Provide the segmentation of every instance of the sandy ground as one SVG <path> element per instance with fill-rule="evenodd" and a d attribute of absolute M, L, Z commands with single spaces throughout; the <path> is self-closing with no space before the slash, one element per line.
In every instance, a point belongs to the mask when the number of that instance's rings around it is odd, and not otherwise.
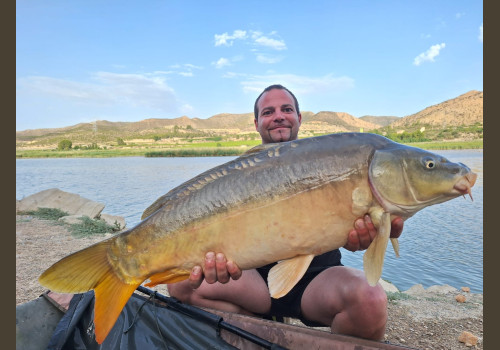
<path fill-rule="evenodd" d="M 466 345 L 458 340 L 463 331 L 467 331 L 478 337 L 477 345 L 473 346 L 474 349 L 483 349 L 483 296 L 479 294 L 473 294 L 461 291 L 451 292 L 445 294 L 431 293 L 426 291 L 409 299 L 390 301 L 388 307 L 388 319 L 385 340 L 391 343 L 421 349 L 470 349 Z M 37 281 L 39 275 L 54 262 L 67 255 L 106 238 L 105 236 L 98 236 L 91 238 L 73 238 L 64 226 L 56 225 L 50 221 L 40 220 L 32 217 L 16 215 L 16 305 L 35 299 L 46 290 Z M 455 297 L 459 294 L 465 295 L 466 299 L 464 303 L 456 302 Z M 166 287 L 158 287 L 159 292 L 166 294 Z M 298 320 L 290 320 L 290 323 L 301 325 Z"/>

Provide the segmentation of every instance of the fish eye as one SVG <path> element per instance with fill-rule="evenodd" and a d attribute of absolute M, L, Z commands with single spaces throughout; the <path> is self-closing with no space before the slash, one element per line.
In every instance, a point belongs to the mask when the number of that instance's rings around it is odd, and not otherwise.
<path fill-rule="evenodd" d="M 427 169 L 433 169 L 436 165 L 436 164 L 435 160 L 429 157 L 425 157 L 423 161 L 426 168 Z"/>

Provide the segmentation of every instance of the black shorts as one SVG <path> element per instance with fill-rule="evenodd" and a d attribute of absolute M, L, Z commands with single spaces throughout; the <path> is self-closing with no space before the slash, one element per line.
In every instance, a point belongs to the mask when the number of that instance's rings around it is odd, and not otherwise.
<path fill-rule="evenodd" d="M 304 275 L 294 287 L 284 296 L 278 299 L 271 298 L 271 308 L 268 314 L 262 316 L 283 318 L 281 317 L 291 317 L 299 319 L 307 326 L 314 327 L 321 327 L 328 326 L 304 318 L 301 313 L 301 301 L 303 293 L 309 284 L 318 274 L 327 269 L 334 266 L 343 266 L 340 260 L 341 256 L 340 251 L 336 250 L 336 251 L 326 253 L 315 258 L 311 263 L 311 265 Z M 255 269 L 262 276 L 267 286 L 267 279 L 269 271 L 276 263 Z M 328 258 L 327 264 L 324 264 L 326 258 Z"/>

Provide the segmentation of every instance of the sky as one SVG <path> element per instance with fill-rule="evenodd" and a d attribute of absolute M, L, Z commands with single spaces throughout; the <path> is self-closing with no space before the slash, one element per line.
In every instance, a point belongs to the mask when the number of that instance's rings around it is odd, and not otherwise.
<path fill-rule="evenodd" d="M 267 1 L 206 1 L 174 0 L 170 1 L 16 0 L 16 130 L 63 127 L 100 120 L 131 122 L 152 118 L 207 118 L 220 113 L 252 113 L 255 99 L 264 88 L 272 84 L 283 84 L 297 96 L 301 110 L 316 113 L 323 111 L 346 112 L 358 118 L 367 115 L 404 117 L 472 90 L 483 91 L 483 2 L 477 0 L 363 1 L 359 0 Z"/>

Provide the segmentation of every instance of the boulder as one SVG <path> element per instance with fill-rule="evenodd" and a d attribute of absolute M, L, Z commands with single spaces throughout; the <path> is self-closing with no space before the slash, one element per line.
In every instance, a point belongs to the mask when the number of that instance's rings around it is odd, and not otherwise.
<path fill-rule="evenodd" d="M 460 294 L 456 296 L 455 299 L 456 301 L 460 303 L 464 303 L 466 301 L 466 297 L 463 295 Z"/>
<path fill-rule="evenodd" d="M 425 290 L 422 284 L 416 284 L 406 291 L 403 292 L 406 293 L 406 294 L 414 296 L 421 295 L 425 293 Z"/>
<path fill-rule="evenodd" d="M 442 294 L 455 293 L 459 291 L 455 288 L 451 286 L 444 284 L 446 285 L 437 285 L 428 287 L 427 290 L 429 292 L 437 293 L 438 294 Z"/>
<path fill-rule="evenodd" d="M 478 340 L 478 337 L 471 333 L 467 331 L 463 331 L 459 337 L 458 340 L 463 343 L 465 343 L 466 346 L 471 347 L 476 345 Z"/>
<path fill-rule="evenodd" d="M 125 228 L 126 224 L 124 217 L 120 216 L 115 216 L 108 214 L 103 213 L 101 214 L 100 215 L 100 219 L 104 220 L 108 225 L 114 226 L 116 222 L 119 225 L 120 229 L 121 230 Z"/>
<path fill-rule="evenodd" d="M 389 292 L 395 292 L 393 293 L 399 292 L 399 289 L 394 285 L 393 284 L 382 279 L 380 279 L 379 282 L 379 284 L 383 287 L 384 291 Z"/>
<path fill-rule="evenodd" d="M 16 209 L 21 212 L 36 210 L 39 208 L 55 208 L 66 212 L 71 215 L 77 215 L 81 216 L 85 215 L 91 218 L 95 218 L 101 213 L 105 206 L 104 204 L 84 198 L 79 195 L 70 193 L 57 189 L 48 189 L 29 196 L 16 203 Z"/>

